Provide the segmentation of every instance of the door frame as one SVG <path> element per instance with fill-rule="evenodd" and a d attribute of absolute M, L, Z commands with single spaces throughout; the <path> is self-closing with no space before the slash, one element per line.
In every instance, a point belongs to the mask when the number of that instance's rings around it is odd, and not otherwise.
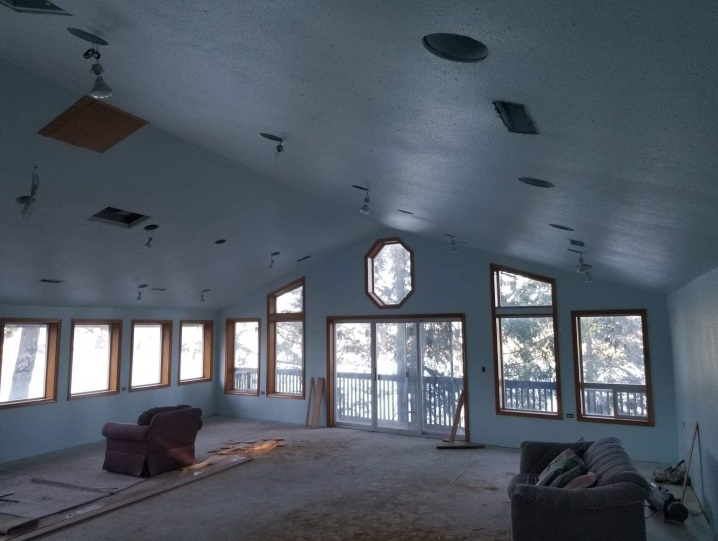
<path fill-rule="evenodd" d="M 334 353 L 335 349 L 334 336 L 334 327 L 336 323 L 351 322 L 364 323 L 414 320 L 418 322 L 450 319 L 459 320 L 462 326 L 463 387 L 465 392 L 464 415 L 464 440 L 470 442 L 470 427 L 468 376 L 467 347 L 467 333 L 465 317 L 465 313 L 443 313 L 439 314 L 416 314 L 361 316 L 326 316 L 327 377 L 327 427 L 336 427 L 335 418 L 335 370 Z M 376 431 L 407 434 L 407 432 L 388 429 L 378 429 L 372 421 L 372 430 Z M 372 347 L 375 348 L 375 337 L 372 330 Z M 372 369 L 373 378 L 376 377 L 374 365 Z"/>

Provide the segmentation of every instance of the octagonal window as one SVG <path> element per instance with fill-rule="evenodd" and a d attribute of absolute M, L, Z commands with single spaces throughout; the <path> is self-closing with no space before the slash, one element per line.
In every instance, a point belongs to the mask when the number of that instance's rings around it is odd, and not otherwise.
<path fill-rule="evenodd" d="M 401 306 L 413 292 L 413 252 L 398 238 L 379 239 L 366 254 L 367 294 L 379 308 L 396 308 Z"/>

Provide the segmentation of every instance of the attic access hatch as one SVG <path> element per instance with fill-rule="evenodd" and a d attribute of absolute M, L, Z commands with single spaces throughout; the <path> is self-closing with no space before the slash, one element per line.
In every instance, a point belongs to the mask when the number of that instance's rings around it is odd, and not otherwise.
<path fill-rule="evenodd" d="M 108 150 L 145 125 L 146 121 L 87 96 L 84 96 L 64 112 L 40 130 L 39 134 L 76 146 L 102 153 Z"/>

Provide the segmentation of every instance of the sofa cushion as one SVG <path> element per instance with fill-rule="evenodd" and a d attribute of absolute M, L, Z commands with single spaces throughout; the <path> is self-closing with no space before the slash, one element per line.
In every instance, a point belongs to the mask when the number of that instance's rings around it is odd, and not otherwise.
<path fill-rule="evenodd" d="M 178 405 L 176 406 L 169 406 L 157 407 L 151 408 L 145 411 L 138 417 L 137 424 L 140 425 L 149 425 L 154 415 L 161 413 L 183 409 L 192 407 L 188 405 Z"/>
<path fill-rule="evenodd" d="M 577 467 L 583 467 L 583 461 L 575 453 L 572 449 L 566 449 L 557 456 L 544 470 L 539 476 L 536 485 L 539 486 L 552 486 L 551 483 L 559 476 Z M 584 472 L 580 471 L 574 475 L 577 476 Z"/>
<path fill-rule="evenodd" d="M 570 489 L 580 489 L 589 488 L 595 485 L 597 481 L 597 475 L 593 472 L 588 472 L 569 481 L 563 488 Z"/>

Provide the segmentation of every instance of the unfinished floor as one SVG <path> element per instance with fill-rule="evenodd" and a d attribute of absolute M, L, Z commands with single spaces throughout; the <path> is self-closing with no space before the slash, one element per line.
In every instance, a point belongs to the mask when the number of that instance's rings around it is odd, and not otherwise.
<path fill-rule="evenodd" d="M 42 540 L 55 541 L 234 540 L 286 539 L 309 540 L 510 540 L 510 503 L 504 487 L 518 467 L 519 450 L 493 447 L 477 450 L 436 450 L 438 440 L 343 429 L 307 429 L 301 426 L 213 417 L 206 420 L 197 442 L 199 462 L 226 442 L 284 438 L 284 446 L 262 454 L 250 461 L 206 478 L 43 536 Z M 659 512 L 646 519 L 649 541 L 714 540 L 704 516 L 691 516 L 685 524 L 665 524 Z M 51 463 L 77 463 L 78 456 L 93 457 L 94 463 L 103 452 L 104 443 L 98 443 L 2 465 L 2 469 L 20 471 Z M 639 468 L 647 474 L 660 465 L 638 462 Z"/>

